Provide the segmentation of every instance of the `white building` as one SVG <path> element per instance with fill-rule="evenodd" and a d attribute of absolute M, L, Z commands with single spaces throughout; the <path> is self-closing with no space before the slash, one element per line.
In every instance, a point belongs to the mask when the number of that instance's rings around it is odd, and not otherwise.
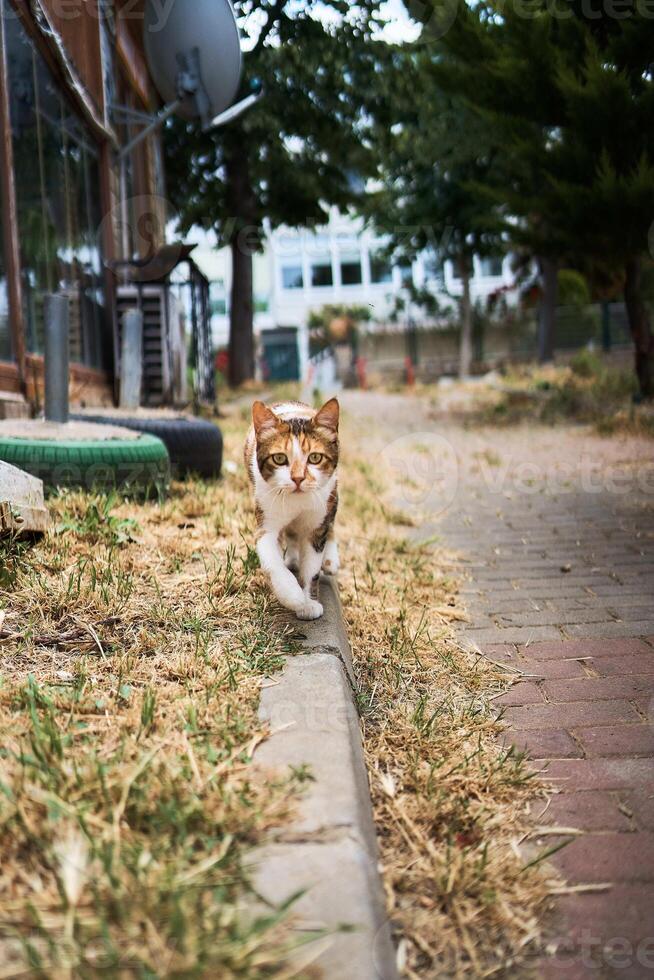
<path fill-rule="evenodd" d="M 281 228 L 270 232 L 263 253 L 254 255 L 255 334 L 278 328 L 297 328 L 302 371 L 308 351 L 307 324 L 310 313 L 328 304 L 368 307 L 372 316 L 366 330 L 378 332 L 387 325 L 400 296 L 405 295 L 408 281 L 418 288 L 425 287 L 438 298 L 441 309 L 451 308 L 462 291 L 462 283 L 450 261 L 441 262 L 434 251 L 427 250 L 409 265 L 391 264 L 385 256 L 385 241 L 365 226 L 362 220 L 341 215 L 333 209 L 327 225 L 314 230 Z M 212 284 L 213 335 L 216 348 L 227 345 L 229 324 L 228 313 L 231 282 L 231 257 L 228 249 L 216 249 L 215 236 L 199 233 L 192 237 L 200 243 L 192 255 Z M 508 257 L 475 259 L 471 288 L 473 303 L 501 289 L 512 289 L 514 282 Z M 419 327 L 426 318 L 416 306 L 411 314 Z"/>

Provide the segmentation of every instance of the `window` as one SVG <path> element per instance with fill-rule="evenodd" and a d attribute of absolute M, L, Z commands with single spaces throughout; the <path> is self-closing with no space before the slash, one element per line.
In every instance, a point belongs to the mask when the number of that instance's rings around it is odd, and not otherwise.
<path fill-rule="evenodd" d="M 304 284 L 302 267 L 299 265 L 293 265 L 291 266 L 286 266 L 282 268 L 282 280 L 283 288 L 288 290 L 297 289 L 302 289 Z"/>
<path fill-rule="evenodd" d="M 392 269 L 390 261 L 381 254 L 370 255 L 370 265 L 371 283 L 376 284 L 388 283 L 392 282 Z"/>
<path fill-rule="evenodd" d="M 361 260 L 355 261 L 341 261 L 341 281 L 343 285 L 356 285 L 362 283 L 362 277 Z"/>
<path fill-rule="evenodd" d="M 399 264 L 402 287 L 407 287 L 413 285 L 413 274 L 412 265 L 410 262 L 404 261 Z"/>
<path fill-rule="evenodd" d="M 227 299 L 223 280 L 211 282 L 209 288 L 209 300 L 210 314 L 213 316 L 224 316 L 227 312 Z"/>
<path fill-rule="evenodd" d="M 423 259 L 425 275 L 427 279 L 442 285 L 444 284 L 444 267 L 442 257 L 434 251 L 430 251 L 425 254 Z"/>
<path fill-rule="evenodd" d="M 111 336 L 105 316 L 99 235 L 102 219 L 99 197 L 99 175 L 97 147 L 90 132 L 59 89 L 44 60 L 29 39 L 17 16 L 5 20 L 8 76 L 15 170 L 21 273 L 25 311 L 27 350 L 39 353 L 43 352 L 43 298 L 47 292 L 58 291 L 68 296 L 70 303 L 70 356 L 72 361 L 96 368 L 107 368 L 111 357 Z"/>
<path fill-rule="evenodd" d="M 324 262 L 322 263 L 317 263 L 312 266 L 312 286 L 317 287 L 328 287 L 333 285 L 333 278 L 331 262 Z"/>
<path fill-rule="evenodd" d="M 487 277 L 498 277 L 502 275 L 503 260 L 502 256 L 491 256 L 480 259 L 480 275 Z"/>

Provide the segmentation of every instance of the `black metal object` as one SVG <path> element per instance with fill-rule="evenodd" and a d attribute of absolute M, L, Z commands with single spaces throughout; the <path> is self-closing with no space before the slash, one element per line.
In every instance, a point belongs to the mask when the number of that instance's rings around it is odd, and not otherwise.
<path fill-rule="evenodd" d="M 161 247 L 144 260 L 125 260 L 113 263 L 114 271 L 122 270 L 122 282 L 136 287 L 138 308 L 142 309 L 143 291 L 146 286 L 163 286 L 166 328 L 170 331 L 170 292 L 172 288 L 188 289 L 191 320 L 191 357 L 194 369 L 194 395 L 197 402 L 214 403 L 216 395 L 210 317 L 209 294 L 209 281 L 190 256 L 195 244 L 175 243 Z M 172 353 L 173 349 L 172 339 L 168 332 L 166 345 L 171 379 L 173 375 Z M 182 278 L 172 277 L 184 266 L 187 273 Z"/>

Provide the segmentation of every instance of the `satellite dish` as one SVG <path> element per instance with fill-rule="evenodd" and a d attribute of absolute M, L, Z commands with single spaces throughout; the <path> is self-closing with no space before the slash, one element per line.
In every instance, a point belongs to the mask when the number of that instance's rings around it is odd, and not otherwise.
<path fill-rule="evenodd" d="M 178 0 L 163 6 L 160 0 L 146 0 L 144 22 L 144 45 L 149 67 L 156 86 L 165 102 L 176 103 L 175 112 L 187 119 L 201 118 L 204 125 L 231 106 L 239 86 L 242 63 L 239 33 L 233 9 L 229 0 Z"/>

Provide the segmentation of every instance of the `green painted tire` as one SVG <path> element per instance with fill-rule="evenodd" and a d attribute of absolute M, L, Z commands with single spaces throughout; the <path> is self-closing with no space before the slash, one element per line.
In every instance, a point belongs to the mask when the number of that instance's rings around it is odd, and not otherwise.
<path fill-rule="evenodd" d="M 113 490 L 127 496 L 162 496 L 166 492 L 170 477 L 170 461 L 164 442 L 153 436 L 145 434 L 136 439 L 128 440 L 115 439 L 82 441 L 70 440 L 57 441 L 6 437 L 0 437 L 0 461 L 12 464 L 41 479 L 48 490 L 64 487 L 107 492 Z"/>

